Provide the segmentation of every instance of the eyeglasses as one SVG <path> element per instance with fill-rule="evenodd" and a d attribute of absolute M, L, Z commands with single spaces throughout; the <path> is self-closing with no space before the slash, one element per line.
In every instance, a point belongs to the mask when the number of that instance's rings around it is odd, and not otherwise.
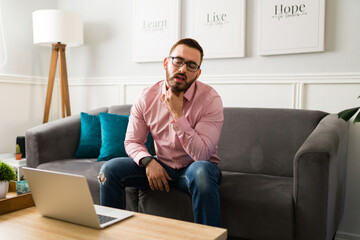
<path fill-rule="evenodd" d="M 195 72 L 201 67 L 198 65 L 194 62 L 190 61 L 186 61 L 182 58 L 181 57 L 177 57 L 169 56 L 168 58 L 172 60 L 172 64 L 177 67 L 181 67 L 185 64 L 188 71 L 193 72 Z"/>

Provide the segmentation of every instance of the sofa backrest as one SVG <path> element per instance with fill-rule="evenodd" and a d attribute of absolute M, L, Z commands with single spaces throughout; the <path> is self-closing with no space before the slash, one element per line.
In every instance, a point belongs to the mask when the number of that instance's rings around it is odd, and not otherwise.
<path fill-rule="evenodd" d="M 226 171 L 265 174 L 279 176 L 293 177 L 293 161 L 295 154 L 302 144 L 319 123 L 321 119 L 327 115 L 327 113 L 319 111 L 288 109 L 250 108 L 224 108 L 224 123 L 218 147 L 218 152 L 221 159 L 219 166 L 221 170 Z"/>
<path fill-rule="evenodd" d="M 130 110 L 132 105 L 117 105 L 109 107 L 108 112 L 108 113 L 115 114 L 124 115 L 128 115 L 130 114 Z"/>

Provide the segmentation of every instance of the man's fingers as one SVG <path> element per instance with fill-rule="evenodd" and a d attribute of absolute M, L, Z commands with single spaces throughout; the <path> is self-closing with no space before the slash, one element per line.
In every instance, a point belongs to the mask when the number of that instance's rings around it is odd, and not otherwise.
<path fill-rule="evenodd" d="M 165 170 L 159 163 L 155 161 L 151 161 L 147 166 L 146 169 L 146 173 L 148 177 L 149 186 L 152 191 L 159 190 L 164 191 L 164 188 L 168 193 L 169 189 L 169 186 L 168 181 L 172 180 L 168 174 Z"/>
<path fill-rule="evenodd" d="M 168 181 L 165 179 L 170 178 L 169 180 L 171 180 L 171 179 L 168 175 L 166 178 L 167 173 L 164 178 L 162 180 L 165 187 L 166 192 L 169 192 L 170 188 L 169 187 Z"/>
<path fill-rule="evenodd" d="M 151 182 L 153 183 L 153 188 L 154 190 L 152 191 L 156 190 L 159 190 L 159 188 L 158 184 L 156 180 L 155 180 Z"/>
<path fill-rule="evenodd" d="M 150 179 L 148 179 L 150 188 L 153 192 L 155 190 L 152 182 Z"/>
<path fill-rule="evenodd" d="M 164 174 L 167 180 L 171 181 L 172 179 L 165 170 L 165 174 Z"/>
<path fill-rule="evenodd" d="M 159 189 L 156 190 L 159 190 L 164 191 L 164 186 L 162 181 L 160 180 L 162 179 L 158 179 L 157 186 L 158 184 Z"/>
<path fill-rule="evenodd" d="M 169 185 L 167 179 L 170 180 L 172 180 L 166 173 L 165 176 L 161 178 L 157 179 L 152 179 L 154 180 L 148 179 L 149 183 L 149 185 L 152 191 L 158 190 L 163 191 L 164 191 L 164 188 L 168 193 L 169 191 Z"/>

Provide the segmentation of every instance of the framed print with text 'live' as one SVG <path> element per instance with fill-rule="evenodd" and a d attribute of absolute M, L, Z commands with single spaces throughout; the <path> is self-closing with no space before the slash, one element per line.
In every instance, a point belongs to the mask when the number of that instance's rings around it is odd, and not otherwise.
<path fill-rule="evenodd" d="M 246 0 L 192 0 L 190 4 L 192 4 L 192 37 L 196 39 L 204 49 L 204 58 L 224 58 L 245 57 L 245 31 L 246 9 Z"/>

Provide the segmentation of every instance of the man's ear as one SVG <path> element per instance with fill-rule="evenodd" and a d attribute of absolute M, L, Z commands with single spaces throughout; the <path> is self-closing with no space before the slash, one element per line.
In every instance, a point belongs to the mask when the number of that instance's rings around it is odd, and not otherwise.
<path fill-rule="evenodd" d="M 163 66 L 166 71 L 166 68 L 168 64 L 168 62 L 169 62 L 167 57 L 166 57 L 163 62 Z"/>
<path fill-rule="evenodd" d="M 201 74 L 201 69 L 199 69 L 197 73 L 196 81 L 200 76 Z"/>

